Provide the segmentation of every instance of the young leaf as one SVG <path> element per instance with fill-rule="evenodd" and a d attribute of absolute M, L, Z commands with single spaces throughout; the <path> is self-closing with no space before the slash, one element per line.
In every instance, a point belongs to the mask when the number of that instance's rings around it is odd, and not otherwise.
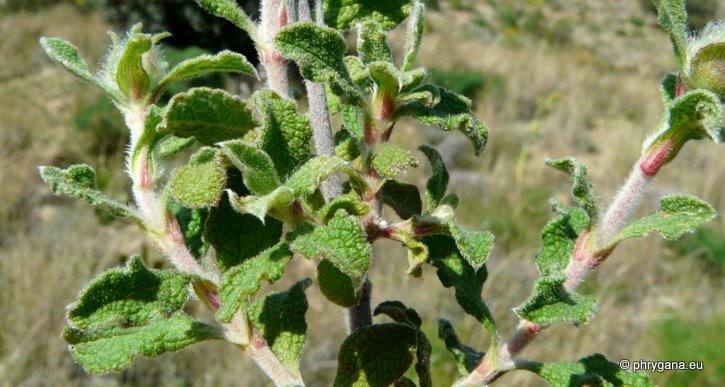
<path fill-rule="evenodd" d="M 402 75 L 398 69 L 391 63 L 387 62 L 373 62 L 368 65 L 368 71 L 370 78 L 374 81 L 377 86 L 377 91 L 379 95 L 384 95 L 392 101 L 398 96 L 401 87 L 402 81 L 401 82 Z"/>
<path fill-rule="evenodd" d="M 669 34 L 674 50 L 680 72 L 683 73 L 687 62 L 686 41 L 687 41 L 686 24 L 687 16 L 684 0 L 653 0 L 656 6 L 659 14 L 659 22 L 663 29 Z"/>
<path fill-rule="evenodd" d="M 432 147 L 426 145 L 422 145 L 418 149 L 425 154 L 431 164 L 432 173 L 426 185 L 426 195 L 427 211 L 431 212 L 440 205 L 441 201 L 445 194 L 449 180 L 449 176 L 446 167 L 440 154 Z"/>
<path fill-rule="evenodd" d="M 256 143 L 263 150 L 274 157 L 274 165 L 280 177 L 285 178 L 311 157 L 310 142 L 312 134 L 312 129 L 308 118 L 299 114 L 295 103 L 282 98 L 270 90 L 264 90 L 256 93 L 253 97 L 255 108 L 262 118 L 262 127 Z"/>
<path fill-rule="evenodd" d="M 421 328 L 422 321 L 415 309 L 409 308 L 399 301 L 384 301 L 375 308 L 373 312 L 373 317 L 382 314 L 386 315 L 395 321 L 395 322 L 405 324 L 417 329 Z"/>
<path fill-rule="evenodd" d="M 622 230 L 618 236 L 614 238 L 613 245 L 625 239 L 644 237 L 654 231 L 658 232 L 666 239 L 675 240 L 684 234 L 692 232 L 699 227 L 715 218 L 718 213 L 706 202 L 693 196 L 685 195 L 671 195 L 663 197 L 660 201 L 660 210 L 653 214 L 637 220 Z"/>
<path fill-rule="evenodd" d="M 406 34 L 405 49 L 405 56 L 403 64 L 401 68 L 404 72 L 411 69 L 419 48 L 423 30 L 423 21 L 424 5 L 421 1 L 415 0 L 411 8 Z"/>
<path fill-rule="evenodd" d="M 231 207 L 227 199 L 223 198 L 218 206 L 211 209 L 205 224 L 204 239 L 216 249 L 218 265 L 223 272 L 260 253 L 278 242 L 282 234 L 282 223 L 274 219 L 267 218 L 264 223 L 251 214 L 239 214 Z"/>
<path fill-rule="evenodd" d="M 527 364 L 521 367 L 537 374 L 548 383 L 553 386 L 568 386 L 601 385 L 642 387 L 653 386 L 645 372 L 631 372 L 624 370 L 617 364 L 606 359 L 603 355 L 597 353 L 583 358 L 576 362 L 564 361 L 543 364 L 537 363 Z"/>
<path fill-rule="evenodd" d="M 453 355 L 461 375 L 468 375 L 475 367 L 483 357 L 485 353 L 476 351 L 475 349 L 462 343 L 458 337 L 453 327 L 449 321 L 442 319 L 438 321 L 439 326 L 438 331 L 438 337 L 444 340 L 447 350 Z"/>
<path fill-rule="evenodd" d="M 187 208 L 174 201 L 170 201 L 169 205 L 169 209 L 178 222 L 184 237 L 185 244 L 190 251 L 197 259 L 201 259 L 205 254 L 209 246 L 203 239 L 204 224 L 208 214 L 208 210 L 204 208 L 202 209 L 195 209 Z"/>
<path fill-rule="evenodd" d="M 362 88 L 364 88 L 370 85 L 369 72 L 367 67 L 360 57 L 356 56 L 346 56 L 343 60 L 346 67 L 354 84 Z"/>
<path fill-rule="evenodd" d="M 367 240 L 361 224 L 356 218 L 349 215 L 343 210 L 337 212 L 327 225 L 315 229 L 312 233 L 300 236 L 292 244 L 292 249 L 310 259 L 317 258 L 327 259 L 345 274 L 351 277 L 361 285 L 363 280 L 369 269 L 371 252 L 371 247 Z"/>
<path fill-rule="evenodd" d="M 468 231 L 461 228 L 454 219 L 448 222 L 451 235 L 455 241 L 459 251 L 463 256 L 474 271 L 478 271 L 485 263 L 494 245 L 494 238 L 493 234 L 487 231 Z"/>
<path fill-rule="evenodd" d="M 242 55 L 228 50 L 224 50 L 213 56 L 206 54 L 185 60 L 178 64 L 172 69 L 160 80 L 152 93 L 155 96 L 159 96 L 170 83 L 199 76 L 205 74 L 215 72 L 244 73 L 258 78 L 258 75 L 253 65 Z"/>
<path fill-rule="evenodd" d="M 90 283 L 80 294 L 77 301 L 69 306 L 67 318 L 72 327 L 82 330 L 97 330 L 121 324 L 125 327 L 143 326 L 153 320 L 166 317 L 183 307 L 188 297 L 188 286 L 193 276 L 173 270 L 148 270 L 139 256 L 134 256 L 129 259 L 125 268 L 114 268 L 106 271 Z"/>
<path fill-rule="evenodd" d="M 373 168 L 379 176 L 389 179 L 393 179 L 404 172 L 410 167 L 417 167 L 418 161 L 410 152 L 392 144 L 385 143 L 378 146 L 373 151 L 371 163 Z"/>
<path fill-rule="evenodd" d="M 575 200 L 585 211 L 589 218 L 591 224 L 597 224 L 599 209 L 596 200 L 596 196 L 590 180 L 586 173 L 586 167 L 573 157 L 566 157 L 555 160 L 547 160 L 546 164 L 570 175 L 574 181 L 572 189 L 572 195 Z"/>
<path fill-rule="evenodd" d="M 532 294 L 528 300 L 513 310 L 522 318 L 538 324 L 547 325 L 557 322 L 571 322 L 576 325 L 585 324 L 593 317 L 597 310 L 594 297 L 581 295 L 567 292 L 562 286 L 566 278 L 562 275 L 553 275 L 539 278 L 534 285 Z"/>
<path fill-rule="evenodd" d="M 49 57 L 60 64 L 76 76 L 100 88 L 112 96 L 115 101 L 122 101 L 121 93 L 115 88 L 105 83 L 102 79 L 91 74 L 87 64 L 79 57 L 77 49 L 73 44 L 64 40 L 57 38 L 53 38 L 41 37 L 40 42 L 41 45 Z"/>
<path fill-rule="evenodd" d="M 363 109 L 359 107 L 350 105 L 343 105 L 342 116 L 345 127 L 353 136 L 359 139 L 363 138 L 365 130 L 364 117 L 365 113 Z"/>
<path fill-rule="evenodd" d="M 425 124 L 437 126 L 444 131 L 449 131 L 458 130 L 465 134 L 472 142 L 476 155 L 480 154 L 485 146 L 488 136 L 488 128 L 475 117 L 470 109 L 471 105 L 471 101 L 464 96 L 454 93 L 443 88 L 439 88 L 440 100 L 436 105 L 430 107 L 418 102 L 412 102 L 399 107 L 395 112 L 396 116 L 410 116 L 417 119 Z"/>
<path fill-rule="evenodd" d="M 273 283 L 282 277 L 286 265 L 291 260 L 293 255 L 286 242 L 280 242 L 274 246 L 263 251 L 257 255 L 247 259 L 225 272 L 222 278 L 220 292 L 221 305 L 215 314 L 218 320 L 225 323 L 230 321 L 243 302 L 249 297 L 255 295 L 260 288 L 261 282 L 266 279 L 269 283 Z"/>
<path fill-rule="evenodd" d="M 536 257 L 536 264 L 541 274 L 545 276 L 559 274 L 563 273 L 568 265 L 571 256 L 577 239 L 581 233 L 589 225 L 589 220 L 584 211 L 578 208 L 569 208 L 553 203 L 554 207 L 560 207 L 561 213 L 547 224 L 541 232 L 541 237 L 543 245 Z"/>
<path fill-rule="evenodd" d="M 265 196 L 251 196 L 241 197 L 232 191 L 228 190 L 229 199 L 232 206 L 236 211 L 242 214 L 248 213 L 254 216 L 264 223 L 267 215 L 273 216 L 275 218 L 284 221 L 291 219 L 293 207 L 295 200 L 294 192 L 286 186 L 281 186 Z"/>
<path fill-rule="evenodd" d="M 421 266 L 428 261 L 429 253 L 428 248 L 425 243 L 415 239 L 411 234 L 405 231 L 398 229 L 391 234 L 390 238 L 401 242 L 407 247 L 409 267 L 407 273 L 415 277 L 419 277 L 422 273 L 421 270 Z"/>
<path fill-rule="evenodd" d="M 96 189 L 96 176 L 94 170 L 89 166 L 82 164 L 77 165 L 72 165 L 64 170 L 50 166 L 39 167 L 40 173 L 44 181 L 50 185 L 51 192 L 57 195 L 67 195 L 73 197 L 79 198 L 92 205 L 100 207 L 119 217 L 129 218 L 139 222 L 141 221 L 134 212 L 128 207 L 112 200 Z"/>
<path fill-rule="evenodd" d="M 453 238 L 449 236 L 436 235 L 423 238 L 423 242 L 428 246 L 430 261 L 436 268 L 438 277 L 444 287 L 454 287 L 456 300 L 466 313 L 474 317 L 482 323 L 495 341 L 498 337 L 493 317 L 481 297 L 484 282 L 487 278 L 487 271 L 485 265 L 475 271 L 459 251 Z"/>
<path fill-rule="evenodd" d="M 335 133 L 334 137 L 335 147 L 335 155 L 347 161 L 351 161 L 360 156 L 360 146 L 358 138 L 354 137 L 348 130 L 344 128 Z"/>
<path fill-rule="evenodd" d="M 304 77 L 308 80 L 319 83 L 329 82 L 331 90 L 344 101 L 354 104 L 359 104 L 363 102 L 362 94 L 358 87 L 351 80 L 343 60 L 346 48 L 345 41 L 337 30 L 307 22 L 309 23 L 298 23 L 282 28 L 274 39 L 276 46 L 285 57 L 297 62 Z"/>
<path fill-rule="evenodd" d="M 366 1 L 352 0 L 329 0 L 324 2 L 324 14 L 325 24 L 329 25 L 339 30 L 346 30 L 359 23 L 372 20 L 378 22 L 385 30 L 389 30 L 395 27 L 407 17 L 411 6 L 412 0 L 370 0 Z"/>
<path fill-rule="evenodd" d="M 195 164 L 190 164 L 176 168 L 171 176 L 170 183 L 171 193 L 173 197 L 185 206 L 191 208 L 201 208 L 214 206 L 219 202 L 224 188 L 226 176 L 225 171 L 220 162 L 216 160 Z"/>
<path fill-rule="evenodd" d="M 203 144 L 210 145 L 223 141 L 242 137 L 247 132 L 258 125 L 252 114 L 251 110 L 244 101 L 224 91 L 207 88 L 194 88 L 187 92 L 175 95 L 166 107 L 163 120 L 157 128 L 158 132 L 164 134 L 172 134 L 179 137 L 194 137 Z"/>
<path fill-rule="evenodd" d="M 360 287 L 355 283 L 359 282 L 354 280 L 344 273 L 328 260 L 322 259 L 317 267 L 317 278 L 321 293 L 330 301 L 339 306 L 349 308 L 359 304 L 362 293 Z"/>
<path fill-rule="evenodd" d="M 358 54 L 363 63 L 368 64 L 374 62 L 392 62 L 392 54 L 386 40 L 387 35 L 380 24 L 374 21 L 368 21 L 358 25 L 358 39 L 357 46 Z"/>
<path fill-rule="evenodd" d="M 671 102 L 677 98 L 678 77 L 674 74 L 668 72 L 663 78 L 660 83 L 660 91 L 663 103 L 665 106 L 669 106 Z"/>
<path fill-rule="evenodd" d="M 161 138 L 155 143 L 153 148 L 155 157 L 160 160 L 164 160 L 172 157 L 190 148 L 194 144 L 195 140 L 193 137 L 185 138 L 178 137 L 171 135 L 164 136 L 160 136 Z"/>
<path fill-rule="evenodd" d="M 383 202 L 391 207 L 401 219 L 408 219 L 416 215 L 422 214 L 422 203 L 419 190 L 415 185 L 398 182 L 394 180 L 387 180 L 381 189 L 381 194 Z"/>
<path fill-rule="evenodd" d="M 309 278 L 295 284 L 286 292 L 277 292 L 269 293 L 263 298 L 254 302 L 251 307 L 249 315 L 253 324 L 260 332 L 272 351 L 292 375 L 300 380 L 299 367 L 300 358 L 306 339 L 306 331 L 307 327 L 305 316 L 308 307 L 308 303 L 304 291 L 313 283 Z"/>
<path fill-rule="evenodd" d="M 349 214 L 355 216 L 361 216 L 367 214 L 370 209 L 368 205 L 364 203 L 358 194 L 352 191 L 339 196 L 323 206 L 318 213 L 323 222 L 326 223 L 333 218 L 336 212 L 341 209 L 345 210 Z"/>
<path fill-rule="evenodd" d="M 256 28 L 253 22 L 249 17 L 237 4 L 236 0 L 195 0 L 197 4 L 208 12 L 216 16 L 228 20 L 241 29 L 253 36 L 253 40 L 255 40 L 256 32 Z"/>
<path fill-rule="evenodd" d="M 281 183 L 276 171 L 274 163 L 267 153 L 246 142 L 239 140 L 232 140 L 220 144 L 222 153 L 235 167 L 241 171 L 245 186 L 252 192 L 258 195 L 265 195 L 275 190 Z"/>
<path fill-rule="evenodd" d="M 357 170 L 343 160 L 337 157 L 325 156 L 318 156 L 310 160 L 300 167 L 287 181 L 285 185 L 292 189 L 296 197 L 307 195 L 311 195 L 321 183 L 334 173 L 341 172 L 348 174 L 350 178 L 362 187 L 367 189 L 367 183 Z"/>
<path fill-rule="evenodd" d="M 407 325 L 395 323 L 378 324 L 362 327 L 351 334 L 342 345 L 338 357 L 338 368 L 336 377 L 333 385 L 336 387 L 369 385 L 374 386 L 383 386 L 391 384 L 403 376 L 412 363 L 416 351 L 418 330 Z"/>
<path fill-rule="evenodd" d="M 120 371 L 131 365 L 135 357 L 141 356 L 154 357 L 165 353 L 179 350 L 192 344 L 211 339 L 223 339 L 223 334 L 218 328 L 196 321 L 191 317 L 181 311 L 177 311 L 167 318 L 160 318 L 152 321 L 147 325 L 135 327 L 116 326 L 101 330 L 85 331 L 73 328 L 66 328 L 63 333 L 63 337 L 70 345 L 70 354 L 87 372 L 94 374 L 101 374 Z"/>
<path fill-rule="evenodd" d="M 125 43 L 124 50 L 118 62 L 115 74 L 117 84 L 122 93 L 127 97 L 134 100 L 140 100 L 146 93 L 151 81 L 149 76 L 143 67 L 142 56 L 153 47 L 152 35 L 134 32 L 135 26 Z"/>

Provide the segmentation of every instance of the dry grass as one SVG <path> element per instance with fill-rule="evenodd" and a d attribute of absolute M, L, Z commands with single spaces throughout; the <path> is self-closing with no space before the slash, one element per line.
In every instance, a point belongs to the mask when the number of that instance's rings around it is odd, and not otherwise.
<path fill-rule="evenodd" d="M 441 70 L 463 69 L 502 76 L 506 82 L 501 94 L 487 94 L 476 102 L 477 113 L 492 129 L 489 146 L 480 159 L 465 157 L 452 172 L 455 190 L 463 198 L 459 214 L 470 228 L 490 228 L 498 237 L 484 294 L 504 334 L 513 331 L 516 318 L 510 310 L 526 298 L 537 273 L 532 259 L 539 245 L 538 231 L 546 223 L 548 196 L 567 202 L 570 184 L 564 175 L 544 166 L 542 160 L 573 154 L 586 163 L 604 204 L 610 199 L 638 154 L 640 144 L 661 113 L 658 88 L 659 77 L 671 66 L 666 38 L 653 27 L 653 17 L 622 0 L 602 7 L 587 23 L 600 27 L 595 36 L 587 24 L 577 24 L 577 38 L 570 45 L 553 47 L 532 42 L 514 47 L 470 32 L 471 15 L 447 9 L 430 15 L 429 35 L 424 39 L 419 63 Z M 63 327 L 63 309 L 90 278 L 130 254 L 146 252 L 150 260 L 161 261 L 146 245 L 140 231 L 119 221 L 104 226 L 91 208 L 50 197 L 37 176 L 36 164 L 66 165 L 80 160 L 102 168 L 121 169 L 121 155 L 106 158 L 89 156 L 84 141 L 91 140 L 73 128 L 72 111 L 94 91 L 47 63 L 36 44 L 39 35 L 56 35 L 74 41 L 90 63 L 104 52 L 106 26 L 97 16 L 81 15 L 69 7 L 60 7 L 35 15 L 23 14 L 0 18 L 0 216 L 0 386 L 83 385 L 147 385 L 256 386 L 267 385 L 258 369 L 230 345 L 206 343 L 181 352 L 139 362 L 121 375 L 89 377 L 73 364 L 59 335 Z M 566 324 L 550 328 L 523 355 L 536 360 L 575 359 L 598 351 L 611 358 L 652 359 L 659 354 L 652 333 L 659 321 L 675 312 L 689 321 L 708 320 L 725 315 L 724 304 L 716 301 L 723 287 L 723 275 L 706 272 L 699 261 L 672 257 L 673 253 L 659 238 L 625 242 L 582 289 L 597 296 L 601 311 L 589 326 L 574 329 Z M 482 329 L 454 303 L 451 289 L 443 289 L 429 268 L 419 280 L 403 275 L 406 264 L 402 247 L 386 241 L 376 246 L 373 270 L 374 302 L 401 298 L 425 317 L 425 328 L 434 342 L 435 385 L 446 385 L 456 377 L 452 361 L 435 338 L 435 318 L 450 318 L 465 341 L 482 350 L 488 344 Z M 689 145 L 674 164 L 667 167 L 658 179 L 640 213 L 656 209 L 657 197 L 677 190 L 703 197 L 721 211 L 725 208 L 725 160 L 716 146 L 702 142 Z M 303 373 L 309 385 L 328 385 L 335 372 L 336 349 L 344 335 L 341 310 L 324 301 L 316 287 L 308 292 L 310 335 L 303 362 Z M 619 5 L 644 19 L 641 34 L 623 37 L 603 27 Z M 399 127 L 396 142 L 414 137 L 441 141 L 438 133 L 411 125 Z M 275 288 L 282 288 L 315 271 L 309 262 L 299 260 Z M 504 386 L 541 385 L 535 378 L 525 373 L 511 373 L 498 383 Z M 123 198 L 125 186 L 123 175 L 112 174 L 106 189 Z M 413 182 L 424 183 L 425 167 L 406 176 Z M 521 157 L 525 179 L 517 181 L 512 170 Z M 707 226 L 724 234 L 725 221 L 720 218 Z M 541 101 L 555 94 L 559 97 L 542 112 Z"/>

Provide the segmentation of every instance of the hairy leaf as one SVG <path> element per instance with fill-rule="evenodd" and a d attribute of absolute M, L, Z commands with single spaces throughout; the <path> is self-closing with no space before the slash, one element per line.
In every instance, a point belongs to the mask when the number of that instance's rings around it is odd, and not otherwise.
<path fill-rule="evenodd" d="M 152 36 L 148 34 L 136 33 L 132 30 L 127 38 L 123 52 L 120 57 L 115 74 L 117 84 L 122 93 L 129 98 L 136 100 L 140 100 L 145 94 L 151 82 L 150 78 L 143 66 L 142 60 L 142 56 L 151 49 L 153 45 Z"/>
<path fill-rule="evenodd" d="M 653 0 L 656 6 L 659 14 L 659 23 L 669 35 L 675 52 L 675 56 L 678 63 L 679 70 L 683 72 L 687 61 L 686 44 L 687 39 L 686 26 L 687 15 L 684 0 Z"/>
<path fill-rule="evenodd" d="M 284 221 L 291 219 L 295 197 L 294 192 L 286 186 L 281 186 L 265 196 L 251 196 L 241 197 L 232 191 L 228 190 L 229 199 L 234 209 L 238 212 L 243 214 L 247 213 L 257 217 L 260 221 L 264 222 L 268 214 L 277 219 Z"/>
<path fill-rule="evenodd" d="M 128 207 L 112 200 L 96 189 L 96 176 L 94 171 L 91 167 L 84 164 L 72 165 L 65 170 L 50 166 L 39 167 L 40 174 L 45 182 L 48 183 L 52 192 L 57 195 L 67 195 L 73 197 L 79 198 L 92 205 L 100 207 L 119 217 L 125 217 L 140 222 L 140 220 L 134 212 Z"/>
<path fill-rule="evenodd" d="M 257 148 L 253 145 L 240 140 L 232 140 L 221 144 L 222 153 L 235 167 L 241 171 L 245 186 L 251 191 L 258 195 L 265 195 L 272 192 L 281 185 L 274 163 L 269 155 L 262 150 Z"/>
<path fill-rule="evenodd" d="M 323 222 L 326 223 L 333 218 L 337 211 L 341 209 L 354 216 L 361 216 L 367 214 L 370 209 L 368 205 L 364 203 L 358 194 L 352 191 L 337 197 L 322 207 L 319 211 L 319 215 Z"/>
<path fill-rule="evenodd" d="M 547 160 L 545 164 L 568 174 L 572 177 L 573 181 L 572 195 L 575 200 L 585 211 L 589 218 L 591 224 L 596 224 L 598 219 L 599 211 L 594 190 L 590 181 L 586 173 L 586 167 L 573 157 L 566 157 L 555 160 Z"/>
<path fill-rule="evenodd" d="M 468 98 L 439 87 L 440 101 L 433 106 L 427 106 L 419 102 L 412 102 L 401 106 L 395 111 L 396 116 L 411 116 L 426 124 L 436 126 L 445 131 L 459 130 L 469 138 L 474 146 L 475 154 L 479 155 L 483 150 L 487 141 L 488 135 L 488 128 L 475 117 L 470 109 L 472 103 Z"/>
<path fill-rule="evenodd" d="M 408 219 L 416 215 L 422 214 L 422 203 L 419 190 L 415 185 L 398 182 L 394 180 L 387 180 L 381 189 L 381 194 L 383 202 L 391 207 L 401 219 Z"/>
<path fill-rule="evenodd" d="M 426 145 L 422 145 L 418 149 L 425 154 L 431 164 L 432 173 L 426 185 L 426 195 L 427 211 L 431 212 L 440 205 L 447 189 L 449 177 L 446 167 L 440 154 L 432 147 Z"/>
<path fill-rule="evenodd" d="M 387 36 L 380 23 L 373 21 L 368 21 L 358 25 L 358 40 L 357 44 L 358 54 L 363 63 L 367 64 L 378 61 L 383 62 L 392 62 L 392 54 L 386 40 Z"/>
<path fill-rule="evenodd" d="M 206 88 L 194 88 L 187 92 L 175 95 L 166 107 L 163 120 L 156 129 L 163 134 L 172 134 L 179 137 L 194 137 L 203 144 L 208 145 L 223 141 L 242 137 L 247 132 L 258 125 L 252 114 L 251 110 L 244 101 L 222 90 Z"/>
<path fill-rule="evenodd" d="M 255 108 L 262 118 L 262 127 L 258 138 L 256 142 L 259 147 L 273 157 L 276 170 L 280 177 L 285 178 L 311 157 L 310 142 L 312 135 L 312 129 L 308 118 L 299 114 L 295 103 L 281 97 L 270 90 L 256 92 L 253 98 L 255 104 Z"/>
<path fill-rule="evenodd" d="M 406 33 L 405 48 L 405 57 L 401 69 L 406 71 L 411 69 L 419 48 L 423 30 L 423 20 L 424 6 L 421 1 L 414 1 L 411 9 Z"/>
<path fill-rule="evenodd" d="M 384 178 L 393 179 L 404 172 L 410 167 L 416 167 L 419 161 L 408 151 L 392 144 L 385 143 L 378 146 L 374 149 L 371 162 L 372 166 L 379 175 Z"/>
<path fill-rule="evenodd" d="M 154 145 L 154 154 L 158 159 L 163 160 L 170 158 L 190 148 L 194 144 L 195 140 L 193 137 L 185 138 L 178 137 L 171 135 L 164 135 Z"/>
<path fill-rule="evenodd" d="M 335 155 L 347 161 L 351 161 L 360 156 L 360 146 L 359 139 L 355 137 L 347 129 L 342 129 L 334 134 L 335 150 Z"/>
<path fill-rule="evenodd" d="M 446 348 L 454 357 L 460 373 L 465 376 L 471 372 L 483 357 L 485 353 L 476 351 L 475 349 L 464 344 L 460 340 L 453 327 L 449 321 L 442 319 L 438 320 L 438 336 L 445 341 Z"/>
<path fill-rule="evenodd" d="M 534 285 L 531 297 L 514 310 L 522 318 L 538 324 L 547 325 L 557 322 L 571 322 L 576 325 L 585 324 L 593 317 L 597 310 L 597 306 L 593 297 L 568 292 L 562 287 L 566 277 L 558 274 L 539 278 Z"/>
<path fill-rule="evenodd" d="M 416 329 L 404 324 L 390 323 L 388 324 L 378 324 L 362 327 L 351 334 L 342 345 L 338 357 L 338 368 L 336 377 L 333 385 L 337 387 L 350 386 L 379 386 L 390 385 L 401 377 L 412 364 L 416 350 L 418 333 Z"/>
<path fill-rule="evenodd" d="M 225 183 L 226 176 L 224 168 L 218 160 L 213 160 L 207 162 L 182 166 L 175 169 L 171 177 L 170 182 L 171 193 L 175 199 L 187 207 L 194 208 L 199 208 L 210 207 L 218 203 L 222 195 Z"/>
<path fill-rule="evenodd" d="M 558 203 L 551 203 L 560 209 L 561 213 L 547 224 L 541 232 L 541 237 L 543 245 L 536 257 L 536 265 L 543 276 L 563 273 L 568 265 L 577 239 L 581 233 L 589 224 L 589 220 L 584 211 L 578 208 L 569 208 L 558 205 Z"/>
<path fill-rule="evenodd" d="M 395 27 L 407 17 L 411 6 L 412 0 L 369 0 L 365 1 L 353 0 L 328 0 L 324 2 L 324 14 L 325 24 L 332 26 L 340 30 L 346 30 L 359 23 L 372 20 L 378 22 L 385 30 L 389 30 Z"/>
<path fill-rule="evenodd" d="M 493 234 L 487 231 L 468 231 L 463 229 L 453 220 L 448 222 L 451 235 L 455 241 L 459 251 L 463 256 L 474 271 L 478 271 L 485 263 L 494 245 L 494 238 Z"/>
<path fill-rule="evenodd" d="M 308 303 L 304 291 L 313 283 L 308 278 L 295 284 L 286 292 L 275 292 L 268 294 L 263 298 L 254 302 L 251 307 L 250 316 L 253 324 L 260 332 L 272 351 L 292 375 L 300 380 L 299 367 L 300 358 L 306 339 L 307 326 L 305 316 L 308 307 Z"/>
<path fill-rule="evenodd" d="M 348 105 L 343 105 L 342 116 L 345 127 L 353 136 L 360 139 L 364 137 L 365 130 L 364 117 L 364 110 L 356 106 Z"/>
<path fill-rule="evenodd" d="M 169 205 L 169 209 L 176 219 L 181 229 L 184 239 L 185 244 L 189 250 L 197 259 L 201 259 L 207 251 L 209 246 L 203 239 L 204 224 L 208 214 L 208 210 L 204 208 L 202 209 L 195 209 L 187 208 L 174 201 L 170 201 Z"/>
<path fill-rule="evenodd" d="M 360 286 L 352 278 L 344 273 L 328 260 L 322 259 L 317 267 L 317 277 L 321 292 L 328 300 L 342 307 L 350 308 L 358 304 L 362 294 Z"/>
<path fill-rule="evenodd" d="M 603 355 L 597 353 L 583 358 L 576 362 L 564 361 L 540 364 L 541 363 L 526 364 L 523 368 L 535 373 L 552 386 L 579 386 L 588 385 L 646 387 L 653 385 L 645 372 L 631 372 L 624 370 L 617 364 L 606 359 Z"/>
<path fill-rule="evenodd" d="M 385 301 L 376 306 L 373 312 L 373 317 L 382 314 L 386 315 L 398 323 L 406 324 L 414 328 L 418 329 L 422 326 L 422 321 L 418 313 L 413 308 L 409 308 L 399 301 Z"/>
<path fill-rule="evenodd" d="M 677 90 L 678 78 L 676 74 L 668 73 L 663 78 L 660 83 L 660 91 L 663 102 L 665 106 L 669 106 L 672 101 L 676 99 L 677 95 Z"/>
<path fill-rule="evenodd" d="M 264 223 L 253 215 L 237 213 L 230 205 L 227 199 L 223 198 L 218 206 L 211 209 L 205 224 L 204 239 L 216 249 L 218 265 L 221 270 L 225 271 L 260 253 L 278 242 L 282 233 L 282 223 L 274 219 L 267 218 Z"/>
<path fill-rule="evenodd" d="M 185 60 L 178 64 L 172 69 L 160 80 L 155 93 L 160 93 L 166 86 L 172 82 L 191 78 L 213 72 L 227 72 L 248 74 L 258 78 L 258 75 L 253 65 L 243 55 L 227 50 L 225 50 L 213 56 L 206 54 Z"/>
<path fill-rule="evenodd" d="M 254 28 L 254 24 L 249 17 L 237 4 L 236 0 L 194 0 L 204 9 L 214 15 L 228 20 L 238 27 L 246 31 L 251 34 Z"/>
<path fill-rule="evenodd" d="M 285 185 L 292 189 L 296 196 L 311 195 L 321 183 L 334 173 L 341 172 L 348 174 L 355 182 L 365 188 L 367 188 L 367 184 L 365 180 L 355 168 L 341 158 L 330 156 L 317 156 L 300 167 L 287 181 Z"/>
<path fill-rule="evenodd" d="M 217 319 L 222 322 L 229 322 L 242 304 L 247 298 L 256 294 L 263 280 L 273 283 L 282 277 L 286 265 L 291 260 L 293 255 L 286 242 L 281 242 L 263 251 L 257 255 L 247 259 L 226 271 L 222 277 L 220 293 L 221 304 L 216 313 Z"/>

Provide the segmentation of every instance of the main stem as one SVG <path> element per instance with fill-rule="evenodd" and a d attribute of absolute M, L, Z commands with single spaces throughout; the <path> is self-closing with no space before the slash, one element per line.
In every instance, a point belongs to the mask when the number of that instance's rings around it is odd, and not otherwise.
<path fill-rule="evenodd" d="M 156 189 L 156 177 L 148 145 L 140 144 L 145 128 L 145 107 L 140 105 L 132 107 L 125 111 L 126 123 L 131 132 L 131 143 L 129 149 L 128 172 L 131 179 L 134 199 L 148 235 L 155 245 L 172 263 L 180 271 L 196 275 L 213 284 L 213 286 L 200 285 L 197 294 L 207 306 L 216 311 L 220 304 L 218 291 L 219 277 L 206 270 L 198 263 L 185 244 L 181 229 L 176 219 L 164 205 L 164 201 Z M 229 323 L 223 325 L 227 333 L 227 339 L 247 352 L 277 386 L 304 386 L 303 382 L 289 372 L 271 350 L 260 334 L 250 327 L 247 320 L 241 313 L 237 313 Z"/>
<path fill-rule="evenodd" d="M 659 161 L 662 165 L 652 165 L 652 159 L 645 154 L 637 162 L 620 190 L 597 225 L 595 233 L 591 234 L 588 229 L 581 233 L 577 240 L 565 272 L 564 290 L 571 294 L 581 284 L 588 273 L 600 265 L 611 253 L 616 245 L 615 238 L 626 225 L 631 215 L 641 203 L 644 194 L 656 174 L 664 163 L 663 159 Z M 473 371 L 466 377 L 456 382 L 453 386 L 489 385 L 505 373 L 516 368 L 515 357 L 543 331 L 549 326 L 521 319 L 517 328 L 507 342 L 495 350 L 489 350 Z"/>

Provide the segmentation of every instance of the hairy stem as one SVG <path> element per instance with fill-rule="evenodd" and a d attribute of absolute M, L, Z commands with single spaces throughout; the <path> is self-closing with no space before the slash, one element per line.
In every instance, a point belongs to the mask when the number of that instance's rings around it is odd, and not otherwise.
<path fill-rule="evenodd" d="M 360 302 L 355 306 L 348 308 L 346 317 L 348 324 L 349 334 L 361 328 L 372 324 L 371 304 L 372 284 L 370 280 L 366 278 L 365 282 L 363 284 L 361 292 L 362 292 Z"/>
<path fill-rule="evenodd" d="M 261 62 L 264 66 L 267 77 L 267 83 L 269 88 L 284 98 L 289 98 L 289 90 L 287 69 L 287 65 L 286 61 L 281 54 L 274 48 L 273 39 L 281 28 L 288 24 L 288 18 L 287 7 L 283 0 L 262 0 L 260 28 L 261 38 L 264 46 L 258 47 Z"/>

